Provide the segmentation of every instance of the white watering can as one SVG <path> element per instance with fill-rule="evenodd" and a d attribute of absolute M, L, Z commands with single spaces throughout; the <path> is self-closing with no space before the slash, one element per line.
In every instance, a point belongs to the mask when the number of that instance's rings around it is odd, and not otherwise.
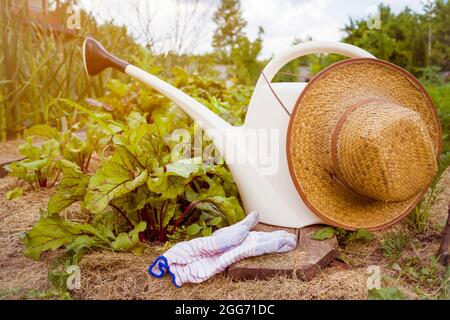
<path fill-rule="evenodd" d="M 289 173 L 286 151 L 286 135 L 291 113 L 301 92 L 307 84 L 303 82 L 289 83 L 271 83 L 278 71 L 286 64 L 292 60 L 308 54 L 335 53 L 354 58 L 375 58 L 370 53 L 352 45 L 336 42 L 311 42 L 298 44 L 276 55 L 265 67 L 261 74 L 253 92 L 244 125 L 237 127 L 231 125 L 193 98 L 166 82 L 108 53 L 101 44 L 91 38 L 86 38 L 83 45 L 83 57 L 87 73 L 92 76 L 97 74 L 106 68 L 112 67 L 141 81 L 166 96 L 184 110 L 189 116 L 198 121 L 207 134 L 212 137 L 217 149 L 224 157 L 237 185 L 246 212 L 256 211 L 260 213 L 260 221 L 266 224 L 283 227 L 299 228 L 324 222 L 312 213 L 303 202 L 296 189 Z M 263 131 L 277 133 L 275 140 L 268 139 L 263 147 L 270 151 L 263 161 L 254 149 L 254 144 L 246 141 L 248 137 Z M 268 170 L 267 163 L 276 165 L 274 170 Z M 237 156 L 242 161 L 229 161 Z M 275 145 L 278 150 L 272 150 Z"/>

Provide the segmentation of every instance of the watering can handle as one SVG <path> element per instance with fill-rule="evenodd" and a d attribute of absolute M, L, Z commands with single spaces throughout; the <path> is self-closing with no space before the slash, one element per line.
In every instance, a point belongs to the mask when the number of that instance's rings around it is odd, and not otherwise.
<path fill-rule="evenodd" d="M 312 42 L 302 43 L 294 46 L 278 54 L 267 64 L 263 70 L 263 73 L 268 81 L 271 82 L 279 70 L 286 64 L 292 60 L 309 54 L 330 53 L 340 54 L 346 56 L 353 58 L 375 58 L 372 54 L 362 49 L 352 45 L 339 42 L 313 41 Z"/>

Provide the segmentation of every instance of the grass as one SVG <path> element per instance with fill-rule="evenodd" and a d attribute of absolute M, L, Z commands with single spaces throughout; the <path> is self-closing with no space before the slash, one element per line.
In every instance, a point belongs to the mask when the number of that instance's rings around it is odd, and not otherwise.
<path fill-rule="evenodd" d="M 444 155 L 450 152 L 450 83 L 444 84 L 426 85 L 426 90 L 430 95 L 437 108 L 439 115 L 441 123 L 443 134 L 443 145 L 442 152 Z"/>
<path fill-rule="evenodd" d="M 65 300 L 69 300 L 72 298 L 68 292 L 61 292 L 57 290 L 44 290 L 22 289 L 10 289 L 8 290 L 0 290 L 0 300 L 3 299 L 18 298 L 22 300 L 48 300 L 52 299 Z"/>
<path fill-rule="evenodd" d="M 403 230 L 399 230 L 395 231 L 389 232 L 384 235 L 382 242 L 382 247 L 384 255 L 391 260 L 395 260 L 399 259 L 403 251 L 411 242 L 413 238 L 410 232 Z"/>
<path fill-rule="evenodd" d="M 417 233 L 422 234 L 426 233 L 429 225 L 429 218 L 432 207 L 442 190 L 439 183 L 445 170 L 450 164 L 450 84 L 442 82 L 438 83 L 429 83 L 425 82 L 426 90 L 430 95 L 437 109 L 442 127 L 442 152 L 440 158 L 438 172 L 427 193 L 421 200 L 414 209 L 412 214 L 408 218 L 410 225 Z"/>
<path fill-rule="evenodd" d="M 432 183 L 428 192 L 420 201 L 416 206 L 413 211 L 408 217 L 411 226 L 416 232 L 421 234 L 426 233 L 427 229 L 429 225 L 429 219 L 433 204 L 434 204 L 437 198 L 442 191 L 438 184 L 440 176 L 438 176 Z"/>

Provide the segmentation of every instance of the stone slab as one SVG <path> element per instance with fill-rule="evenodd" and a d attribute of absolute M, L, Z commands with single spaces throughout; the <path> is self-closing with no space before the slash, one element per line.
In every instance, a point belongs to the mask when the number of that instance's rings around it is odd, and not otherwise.
<path fill-rule="evenodd" d="M 333 261 L 338 255 L 338 245 L 336 237 L 322 241 L 312 240 L 312 234 L 324 226 L 318 225 L 297 229 L 281 228 L 262 224 L 258 224 L 254 230 L 261 231 L 287 230 L 298 235 L 298 244 L 297 248 L 290 252 L 277 254 L 269 254 L 257 257 L 242 260 L 230 266 L 227 271 L 228 275 L 234 280 L 247 280 L 252 279 L 265 280 L 278 275 L 282 275 L 298 279 L 302 281 L 308 281 L 312 279 Z"/>

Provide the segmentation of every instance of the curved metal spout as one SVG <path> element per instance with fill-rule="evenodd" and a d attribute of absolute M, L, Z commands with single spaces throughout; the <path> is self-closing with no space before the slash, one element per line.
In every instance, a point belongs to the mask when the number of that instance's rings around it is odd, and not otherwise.
<path fill-rule="evenodd" d="M 84 42 L 83 47 L 83 59 L 86 71 L 91 76 L 97 75 L 105 69 L 110 67 L 129 75 L 139 80 L 158 91 L 174 102 L 186 112 L 190 116 L 199 123 L 204 130 L 215 129 L 222 133 L 233 127 L 228 123 L 196 100 L 185 93 L 166 82 L 125 61 L 118 58 L 110 53 L 97 41 L 91 37 L 87 37 Z M 218 150 L 221 152 L 224 150 Z"/>
<path fill-rule="evenodd" d="M 83 60 L 86 72 L 90 76 L 94 76 L 100 73 L 105 69 L 111 67 L 125 73 L 125 69 L 130 64 L 118 58 L 109 53 L 99 42 L 92 38 L 87 37 L 83 44 Z"/>

